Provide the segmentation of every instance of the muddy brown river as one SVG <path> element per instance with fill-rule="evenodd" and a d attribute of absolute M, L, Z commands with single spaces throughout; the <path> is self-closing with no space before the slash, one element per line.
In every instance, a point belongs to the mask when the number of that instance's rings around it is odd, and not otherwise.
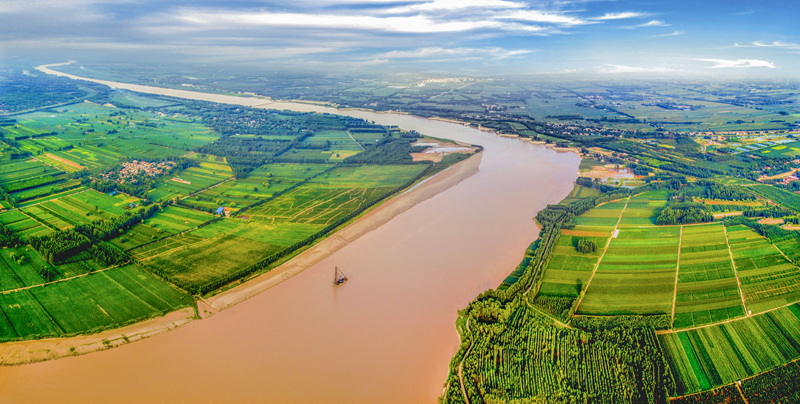
<path fill-rule="evenodd" d="M 574 153 L 561 153 L 517 139 L 503 138 L 461 125 L 403 115 L 334 110 L 305 104 L 273 103 L 272 108 L 337 112 L 434 136 L 485 146 L 478 173 L 404 212 L 301 273 L 244 302 L 211 317 L 145 340 L 102 352 L 22 366 L 0 368 L 0 403 L 436 403 L 447 375 L 448 364 L 459 343 L 454 324 L 458 311 L 484 289 L 497 286 L 518 264 L 526 248 L 539 232 L 531 218 L 548 203 L 556 203 L 570 192 L 580 159 Z M 333 266 L 341 267 L 350 279 L 344 286 L 332 288 Z M 261 105 L 265 101 L 230 97 L 246 105 Z M 160 89 L 135 86 L 138 91 L 156 92 Z M 226 96 L 204 95 L 200 98 Z"/>

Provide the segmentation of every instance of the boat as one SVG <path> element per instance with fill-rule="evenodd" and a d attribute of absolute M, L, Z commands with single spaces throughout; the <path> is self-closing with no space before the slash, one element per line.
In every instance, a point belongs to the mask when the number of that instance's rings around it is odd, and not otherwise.
<path fill-rule="evenodd" d="M 335 267 L 335 272 L 333 284 L 334 286 L 338 286 L 344 283 L 348 280 L 347 276 L 337 267 Z"/>

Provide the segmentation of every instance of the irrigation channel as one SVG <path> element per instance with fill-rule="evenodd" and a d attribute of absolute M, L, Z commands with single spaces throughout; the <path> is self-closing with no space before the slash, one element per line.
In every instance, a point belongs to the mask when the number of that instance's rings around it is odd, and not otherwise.
<path fill-rule="evenodd" d="M 411 116 L 352 110 L 345 111 L 305 104 L 273 103 L 260 99 L 203 94 L 105 82 L 139 91 L 197 98 L 269 108 L 336 113 L 353 116 L 434 136 L 485 146 L 477 173 L 411 208 L 300 273 L 254 297 L 210 317 L 163 334 L 102 352 L 21 366 L 0 368 L 0 403 L 166 403 L 190 402 L 195 403 L 436 403 L 446 377 L 449 362 L 459 343 L 454 323 L 459 310 L 484 289 L 497 286 L 518 264 L 527 246 L 539 232 L 531 218 L 549 203 L 556 203 L 568 194 L 577 175 L 579 156 L 516 139 L 504 138 L 461 125 Z M 344 269 L 350 281 L 334 289 L 330 280 L 335 266 Z"/>

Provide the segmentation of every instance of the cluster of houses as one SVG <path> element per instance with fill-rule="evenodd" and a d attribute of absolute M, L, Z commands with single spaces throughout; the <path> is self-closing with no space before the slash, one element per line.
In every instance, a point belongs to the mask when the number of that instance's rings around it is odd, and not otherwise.
<path fill-rule="evenodd" d="M 144 173 L 151 176 L 158 176 L 163 175 L 170 171 L 177 164 L 172 161 L 166 161 L 155 163 L 145 161 L 133 160 L 132 161 L 122 163 L 122 167 L 118 173 L 111 171 L 101 175 L 103 179 L 115 181 L 119 183 L 124 183 L 132 180 L 141 173 Z"/>

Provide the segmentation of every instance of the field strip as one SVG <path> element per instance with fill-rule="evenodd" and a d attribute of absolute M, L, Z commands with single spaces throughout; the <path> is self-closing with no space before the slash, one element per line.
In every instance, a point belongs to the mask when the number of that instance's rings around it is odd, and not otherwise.
<path fill-rule="evenodd" d="M 22 208 L 25 208 L 33 206 L 37 206 L 37 205 L 66 197 L 79 194 L 85 192 L 86 192 L 93 188 L 84 188 L 86 189 L 79 190 L 79 191 L 68 194 L 61 194 L 54 198 L 37 202 L 29 205 L 19 206 L 13 209 L 8 209 L 11 210 L 18 210 Z"/>
<path fill-rule="evenodd" d="M 678 253 L 676 269 L 675 282 L 672 310 L 671 319 L 671 324 L 670 328 L 674 327 L 674 320 L 676 301 L 677 296 L 678 276 L 679 272 L 681 251 L 683 226 L 680 227 L 679 240 Z"/>
<path fill-rule="evenodd" d="M 585 286 L 584 290 L 578 300 L 575 306 L 576 313 L 579 308 L 583 298 L 588 290 L 590 284 L 598 269 L 611 242 L 615 235 L 617 235 L 619 225 L 630 200 L 630 196 L 626 199 L 626 203 L 621 212 L 619 216 L 618 221 L 615 226 L 612 232 L 612 236 L 608 240 L 603 252 L 599 258 L 592 273 Z"/>
<path fill-rule="evenodd" d="M 155 311 L 161 311 L 151 305 L 142 299 L 138 295 L 109 276 L 103 273 L 103 275 L 111 282 L 116 285 L 122 290 L 126 291 L 137 300 L 146 306 L 150 308 Z M 160 297 L 156 296 L 157 299 L 163 302 L 163 301 Z"/>
<path fill-rule="evenodd" d="M 0 292 L 0 294 L 9 294 L 15 292 L 41 287 L 53 284 L 67 281 L 87 276 L 92 274 L 99 273 L 122 266 L 123 264 L 112 266 L 96 270 L 91 272 L 57 280 L 40 284 L 27 286 L 14 289 L 7 290 Z"/>
<path fill-rule="evenodd" d="M 701 326 L 697 326 L 675 330 L 659 330 L 655 332 L 657 335 L 674 333 L 694 330 L 706 328 L 715 326 L 736 321 L 743 320 L 747 318 L 747 316 L 743 317 L 730 318 L 726 320 L 714 323 L 699 325 Z M 778 307 L 772 308 L 772 309 L 760 312 L 751 316 L 758 316 L 784 308 L 800 303 L 800 302 L 790 302 Z"/>
<path fill-rule="evenodd" d="M 366 151 L 366 150 L 352 135 L 349 131 L 346 131 L 346 132 L 351 139 L 363 150 L 361 151 Z"/>
<path fill-rule="evenodd" d="M 56 227 L 51 225 L 45 221 L 43 221 L 34 215 L 28 214 L 28 213 L 21 210 L 19 210 L 19 212 L 31 219 L 45 226 L 46 227 L 56 231 L 57 231 L 61 230 L 57 228 Z"/>
<path fill-rule="evenodd" d="M 200 193 L 207 190 L 227 182 L 235 179 L 237 177 L 233 176 L 228 178 L 227 178 L 218 182 L 213 184 L 194 192 L 187 195 L 186 198 L 191 197 Z"/>
<path fill-rule="evenodd" d="M 336 198 L 344 195 L 352 191 L 352 189 L 345 189 L 345 190 L 337 194 L 334 192 L 330 192 L 332 193 L 325 196 L 332 195 L 328 199 L 320 201 L 304 209 L 291 217 L 287 218 L 287 221 L 292 222 L 296 222 L 298 217 L 310 210 L 312 210 L 319 206 L 332 201 Z"/>
<path fill-rule="evenodd" d="M 726 244 L 727 244 L 731 262 L 740 295 L 745 313 L 746 316 L 750 316 L 750 310 L 748 310 L 746 305 L 741 286 L 740 280 L 738 276 L 738 272 L 732 255 L 732 251 L 731 251 L 727 233 L 726 227 L 723 223 L 723 228 L 726 239 Z"/>

